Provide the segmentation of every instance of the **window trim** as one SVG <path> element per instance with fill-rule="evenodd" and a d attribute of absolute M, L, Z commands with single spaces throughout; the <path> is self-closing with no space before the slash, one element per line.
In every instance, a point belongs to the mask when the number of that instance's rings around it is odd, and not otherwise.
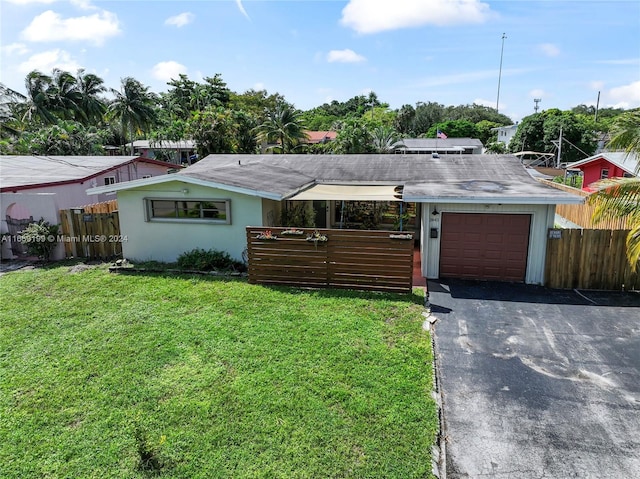
<path fill-rule="evenodd" d="M 113 185 L 117 183 L 116 178 L 116 176 L 108 176 L 104 177 L 104 185 L 107 186 Z"/>
<path fill-rule="evenodd" d="M 601 168 L 600 177 L 600 179 L 607 179 L 609 176 L 609 168 Z"/>
<path fill-rule="evenodd" d="M 188 198 L 146 197 L 143 198 L 145 214 L 145 222 L 183 223 L 207 224 L 224 225 L 228 225 L 232 224 L 231 211 L 231 198 Z M 168 201 L 176 203 L 185 201 L 192 202 L 224 202 L 226 217 L 225 219 L 182 217 L 168 218 L 164 217 L 153 217 L 152 206 L 152 201 Z"/>

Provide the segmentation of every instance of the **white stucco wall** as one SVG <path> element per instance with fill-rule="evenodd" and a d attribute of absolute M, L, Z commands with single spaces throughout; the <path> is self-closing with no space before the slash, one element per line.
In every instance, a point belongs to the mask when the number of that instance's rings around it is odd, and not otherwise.
<path fill-rule="evenodd" d="M 531 214 L 531 219 L 528 258 L 525 282 L 529 284 L 543 284 L 546 253 L 547 234 L 548 228 L 554 227 L 555 205 L 494 205 L 472 204 L 439 204 L 435 205 L 440 214 L 436 216 L 431 214 L 434 208 L 434 204 L 422 204 L 422 213 L 421 243 L 422 263 L 422 271 L 424 276 L 430 279 L 435 279 L 439 277 L 440 246 L 442 213 L 450 212 L 461 213 L 482 213 Z M 429 238 L 430 228 L 438 228 L 438 238 Z"/>
<path fill-rule="evenodd" d="M 122 191 L 117 194 L 121 234 L 127 238 L 123 243 L 123 257 L 132 260 L 150 260 L 174 262 L 181 253 L 197 248 L 227 251 L 234 259 L 241 260 L 246 246 L 246 226 L 261 226 L 263 217 L 263 204 L 261 198 L 227 191 L 184 183 L 177 180 L 170 182 Z M 216 224 L 194 221 L 169 222 L 147 221 L 145 214 L 145 198 L 163 199 L 198 200 L 214 199 L 219 200 L 231 200 L 231 224 Z M 188 192 L 182 193 L 185 188 Z"/>

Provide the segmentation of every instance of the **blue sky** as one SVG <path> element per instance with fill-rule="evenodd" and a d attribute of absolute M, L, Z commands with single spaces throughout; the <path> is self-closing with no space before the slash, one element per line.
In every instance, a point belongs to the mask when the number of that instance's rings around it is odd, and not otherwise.
<path fill-rule="evenodd" d="M 500 76 L 500 111 L 516 121 L 534 112 L 534 98 L 541 98 L 540 109 L 568 109 L 579 104 L 595 105 L 600 91 L 600 106 L 640 107 L 640 2 L 636 0 L 613 1 L 351 0 L 290 0 L 108 1 L 86 0 L 0 0 L 0 82 L 23 93 L 25 74 L 36 68 L 48 74 L 55 67 L 75 72 L 79 68 L 100 75 L 108 86 L 117 88 L 122 77 L 133 76 L 157 92 L 167 90 L 166 81 L 182 72 L 197 80 L 220 73 L 231 89 L 239 93 L 252 88 L 281 93 L 298 108 L 305 110 L 333 100 L 341 101 L 372 91 L 392 107 L 432 101 L 448 105 L 477 103 L 495 107 Z M 505 36 L 501 77 L 499 73 L 503 32 Z"/>

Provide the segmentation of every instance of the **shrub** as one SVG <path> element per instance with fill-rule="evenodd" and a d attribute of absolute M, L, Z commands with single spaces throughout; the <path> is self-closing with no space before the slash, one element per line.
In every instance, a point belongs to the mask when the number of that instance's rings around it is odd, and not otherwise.
<path fill-rule="evenodd" d="M 198 248 L 182 253 L 177 259 L 178 267 L 182 269 L 204 271 L 225 270 L 244 271 L 246 268 L 243 262 L 235 260 L 226 252 L 215 250 L 206 250 Z"/>
<path fill-rule="evenodd" d="M 53 251 L 58 243 L 59 225 L 52 225 L 42 218 L 38 222 L 29 224 L 21 233 L 21 240 L 26 246 L 28 254 L 34 255 L 43 260 L 49 260 Z"/>

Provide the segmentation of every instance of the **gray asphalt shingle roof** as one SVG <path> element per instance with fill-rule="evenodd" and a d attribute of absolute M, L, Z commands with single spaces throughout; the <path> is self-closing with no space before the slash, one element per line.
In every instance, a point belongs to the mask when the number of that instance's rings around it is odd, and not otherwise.
<path fill-rule="evenodd" d="M 576 203 L 583 202 L 581 198 L 538 182 L 529 175 L 517 158 L 511 155 L 457 155 L 434 158 L 423 155 L 210 155 L 194 165 L 173 175 L 176 179 L 183 176 L 249 190 L 274 193 L 285 199 L 314 184 L 340 184 L 367 185 L 394 184 L 404 186 L 404 201 L 469 201 L 474 200 L 499 202 Z"/>
<path fill-rule="evenodd" d="M 0 156 L 0 188 L 21 187 L 35 185 L 76 181 L 82 180 L 134 160 L 139 156 Z"/>

